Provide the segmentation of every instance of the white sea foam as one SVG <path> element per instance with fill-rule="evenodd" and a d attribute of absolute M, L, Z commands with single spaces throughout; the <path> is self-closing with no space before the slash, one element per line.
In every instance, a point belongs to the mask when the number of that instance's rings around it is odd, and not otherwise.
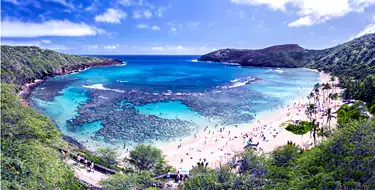
<path fill-rule="evenodd" d="M 196 60 L 190 60 L 193 62 L 198 62 L 198 60 L 194 59 Z"/>
<path fill-rule="evenodd" d="M 89 86 L 83 85 L 84 89 L 85 88 L 95 89 L 102 90 L 112 91 L 122 93 L 124 93 L 124 91 L 116 89 L 106 88 L 102 85 L 104 84 L 96 84 L 92 85 L 87 85 Z"/>
<path fill-rule="evenodd" d="M 243 82 L 238 82 L 230 86 L 227 87 L 229 88 L 233 88 L 243 86 L 247 84 L 249 82 L 247 81 Z"/>
<path fill-rule="evenodd" d="M 123 83 L 128 83 L 130 81 L 126 81 L 116 80 L 116 82 Z"/>
<path fill-rule="evenodd" d="M 285 72 L 279 68 L 274 71 L 276 72 L 281 73 Z"/>
<path fill-rule="evenodd" d="M 243 86 L 247 84 L 256 80 L 257 79 L 250 77 L 248 77 L 244 79 L 236 79 L 229 81 L 235 84 L 227 86 L 222 86 L 221 89 L 235 88 L 238 87 Z"/>
<path fill-rule="evenodd" d="M 97 96 L 100 98 L 105 99 L 109 99 L 107 97 L 101 96 Z"/>

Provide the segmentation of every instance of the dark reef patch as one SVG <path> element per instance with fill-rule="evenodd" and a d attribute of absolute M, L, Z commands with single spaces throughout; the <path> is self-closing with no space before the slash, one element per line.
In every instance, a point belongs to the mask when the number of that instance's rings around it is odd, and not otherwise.
<path fill-rule="evenodd" d="M 103 128 L 96 132 L 94 139 L 103 139 L 107 142 L 114 143 L 120 141 L 132 141 L 138 143 L 157 140 L 170 140 L 190 135 L 192 131 L 196 130 L 199 126 L 191 120 L 189 121 L 178 118 L 170 119 L 164 118 L 154 115 L 148 115 L 140 113 L 136 107 L 152 103 L 172 101 L 179 101 L 190 109 L 207 118 L 217 120 L 224 125 L 232 125 L 249 122 L 254 118 L 252 106 L 258 103 L 253 100 L 263 99 L 265 95 L 251 90 L 245 86 L 232 88 L 217 88 L 201 93 L 175 93 L 171 91 L 160 93 L 151 93 L 138 90 L 128 90 L 118 91 L 107 89 L 106 90 L 89 88 L 88 91 L 89 100 L 87 101 L 78 108 L 78 115 L 74 118 L 68 121 L 68 129 L 72 131 L 78 131 L 81 126 L 86 123 L 90 123 L 101 120 Z"/>

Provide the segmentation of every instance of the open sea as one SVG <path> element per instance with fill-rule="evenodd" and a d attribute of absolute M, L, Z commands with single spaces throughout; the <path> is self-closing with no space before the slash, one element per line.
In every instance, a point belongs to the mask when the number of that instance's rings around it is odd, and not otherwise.
<path fill-rule="evenodd" d="M 315 83 L 319 82 L 319 73 L 303 69 L 269 68 L 263 68 L 232 66 L 222 63 L 200 62 L 195 60 L 200 56 L 145 56 L 137 55 L 127 56 L 112 55 L 98 57 L 107 57 L 122 60 L 125 65 L 92 68 L 77 73 L 50 78 L 36 89 L 31 96 L 33 106 L 52 119 L 63 134 L 73 138 L 91 150 L 106 146 L 120 148 L 125 143 L 130 146 L 141 143 L 161 144 L 192 136 L 197 130 L 205 128 L 213 128 L 217 125 L 231 127 L 253 121 L 262 113 L 268 113 L 277 106 L 286 105 L 294 99 L 299 99 L 307 96 Z"/>

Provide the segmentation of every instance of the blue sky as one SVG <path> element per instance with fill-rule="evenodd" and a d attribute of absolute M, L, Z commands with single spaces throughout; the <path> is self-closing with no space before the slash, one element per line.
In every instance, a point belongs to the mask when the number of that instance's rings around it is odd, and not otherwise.
<path fill-rule="evenodd" d="M 81 1 L 65 0 L 1 0 L 1 44 L 16 45 L 34 45 L 44 48 L 54 49 L 60 52 L 79 54 L 201 54 L 222 48 L 244 48 L 255 49 L 278 44 L 296 43 L 305 48 L 312 49 L 319 49 L 329 47 L 349 40 L 367 33 L 375 33 L 375 0 L 110 0 L 85 0 Z"/>

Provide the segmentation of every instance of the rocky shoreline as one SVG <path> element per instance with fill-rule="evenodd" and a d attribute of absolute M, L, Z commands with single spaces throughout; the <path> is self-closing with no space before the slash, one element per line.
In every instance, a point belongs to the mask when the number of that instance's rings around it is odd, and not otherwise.
<path fill-rule="evenodd" d="M 122 61 L 114 59 L 104 59 L 98 62 L 94 62 L 87 64 L 78 65 L 64 66 L 59 69 L 54 70 L 54 72 L 46 75 L 39 79 L 36 79 L 32 81 L 27 82 L 27 83 L 22 85 L 18 94 L 21 98 L 23 104 L 28 105 L 31 103 L 29 99 L 30 94 L 32 93 L 35 88 L 43 84 L 48 78 L 63 75 L 71 74 L 83 71 L 84 70 L 95 67 L 112 66 L 125 64 Z"/>

